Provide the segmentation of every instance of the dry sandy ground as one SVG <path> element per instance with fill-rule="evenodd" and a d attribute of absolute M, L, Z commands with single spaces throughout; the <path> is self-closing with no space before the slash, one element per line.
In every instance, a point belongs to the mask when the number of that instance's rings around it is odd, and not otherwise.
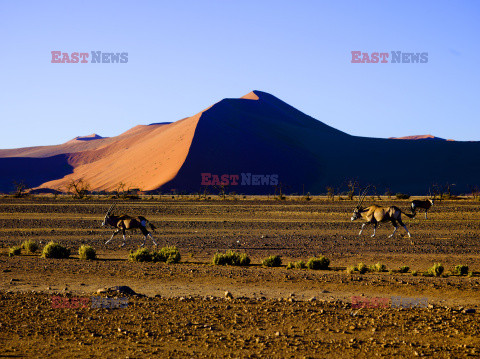
<path fill-rule="evenodd" d="M 383 356 L 411 357 L 416 356 L 463 357 L 480 355 L 480 280 L 478 202 L 444 202 L 433 210 L 427 221 L 422 216 L 406 222 L 414 236 L 415 246 L 402 234 L 387 240 L 391 227 L 381 226 L 375 239 L 357 236 L 360 223 L 348 222 L 352 204 L 348 202 L 251 200 L 223 201 L 196 201 L 184 199 L 147 200 L 121 203 L 119 208 L 136 215 L 143 214 L 159 227 L 156 237 L 162 245 L 176 245 L 183 256 L 180 264 L 134 263 L 127 261 L 129 249 L 136 249 L 141 242 L 140 234 L 133 235 L 125 248 L 119 248 L 120 238 L 108 246 L 102 245 L 112 231 L 98 227 L 108 203 L 102 200 L 76 202 L 63 198 L 45 199 L 3 200 L 0 204 L 0 329 L 0 357 L 140 357 L 312 357 L 317 358 Z M 97 296 L 97 289 L 125 284 L 143 296 L 128 296 L 127 308 L 52 308 L 52 296 L 73 298 Z M 35 239 L 43 244 L 52 239 L 72 248 L 73 258 L 61 260 L 40 258 L 36 255 L 7 256 L 7 248 L 26 239 Z M 314 255 L 325 254 L 331 261 L 331 269 L 326 271 L 261 267 L 261 260 L 271 254 L 281 254 L 284 266 L 290 260 L 305 260 Z M 365 301 L 375 298 L 427 298 L 429 306 L 425 308 L 352 308 L 352 296 Z M 213 253 L 229 249 L 249 253 L 253 265 L 246 267 L 220 267 L 209 264 Z M 412 270 L 425 271 L 434 262 L 442 262 L 448 272 L 455 264 L 467 264 L 474 275 L 436 277 L 412 276 Z M 381 262 L 394 271 L 404 264 L 410 267 L 409 273 L 386 272 L 350 275 L 344 272 L 346 267 L 361 262 L 369 264 Z M 75 253 L 82 242 L 96 247 L 99 260 L 82 262 Z M 406 209 L 408 202 L 396 201 L 396 205 Z M 112 291 L 100 296 L 125 296 Z M 223 296 L 229 290 L 235 299 L 229 300 Z"/>

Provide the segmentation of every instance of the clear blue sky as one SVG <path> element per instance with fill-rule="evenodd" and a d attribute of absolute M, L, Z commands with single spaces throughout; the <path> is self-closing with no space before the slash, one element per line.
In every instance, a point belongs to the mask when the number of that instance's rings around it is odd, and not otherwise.
<path fill-rule="evenodd" d="M 255 89 L 269 92 L 320 121 L 353 135 L 376 137 L 402 136 L 428 133 L 457 140 L 480 140 L 480 3 L 476 1 L 263 1 L 197 0 L 191 1 L 15 1 L 0 0 L 0 112 L 1 118 L 0 149 L 62 143 L 76 136 L 97 133 L 103 136 L 114 136 L 136 125 L 177 120 L 194 114 L 225 97 L 239 97 Z M 366 52 L 428 52 L 428 64 L 351 64 L 351 52 L 356 50 Z M 128 52 L 128 64 L 52 64 L 50 51 L 68 52 Z"/>

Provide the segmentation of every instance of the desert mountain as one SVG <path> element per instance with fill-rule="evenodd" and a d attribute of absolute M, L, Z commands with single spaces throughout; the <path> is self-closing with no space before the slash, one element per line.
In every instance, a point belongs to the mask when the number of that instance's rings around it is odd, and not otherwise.
<path fill-rule="evenodd" d="M 432 184 L 456 183 L 456 189 L 463 192 L 480 181 L 480 169 L 476 162 L 480 155 L 480 143 L 423 140 L 405 141 L 351 136 L 312 118 L 268 93 L 255 91 L 237 99 L 224 99 L 194 116 L 176 122 L 137 126 L 118 136 L 106 138 L 96 135 L 78 137 L 61 145 L 35 147 L 0 151 L 0 191 L 11 191 L 12 181 L 24 181 L 31 187 L 62 189 L 70 180 L 82 178 L 95 190 L 114 190 L 121 181 L 131 188 L 147 190 L 198 192 L 207 186 L 212 189 L 225 184 L 229 192 L 246 193 L 273 193 L 275 186 L 288 193 L 297 192 L 324 193 L 327 185 L 339 189 L 349 180 L 356 180 L 362 184 L 374 184 L 380 194 L 386 190 L 425 193 Z"/>

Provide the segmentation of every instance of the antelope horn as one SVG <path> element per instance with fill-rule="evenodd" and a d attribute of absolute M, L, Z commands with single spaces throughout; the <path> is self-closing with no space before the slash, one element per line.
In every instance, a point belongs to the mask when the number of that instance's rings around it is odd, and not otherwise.
<path fill-rule="evenodd" d="M 113 203 L 110 207 L 107 212 L 107 214 L 111 214 L 110 213 L 114 208 L 116 205 L 116 203 Z"/>
<path fill-rule="evenodd" d="M 363 202 L 367 193 L 367 192 L 370 187 L 370 185 L 368 185 L 364 190 L 361 195 L 360 197 L 358 206 L 360 206 Z"/>

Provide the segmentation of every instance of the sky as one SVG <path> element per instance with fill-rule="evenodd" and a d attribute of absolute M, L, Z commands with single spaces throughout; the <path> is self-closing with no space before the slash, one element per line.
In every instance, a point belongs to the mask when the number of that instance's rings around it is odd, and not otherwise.
<path fill-rule="evenodd" d="M 0 1 L 0 113 L 1 119 L 0 148 L 12 148 L 63 143 L 75 137 L 96 133 L 102 136 L 115 136 L 139 124 L 175 121 L 195 114 L 224 98 L 238 98 L 253 90 L 268 92 L 318 120 L 352 135 L 382 138 L 426 134 L 462 141 L 480 140 L 480 20 L 480 3 L 476 1 L 357 1 L 207 0 L 197 1 Z M 352 63 L 352 50 L 366 53 L 400 51 L 404 53 L 428 53 L 428 63 Z M 128 63 L 91 63 L 91 54 L 88 63 L 52 63 L 52 50 L 66 53 L 100 51 L 104 53 L 128 53 Z"/>

